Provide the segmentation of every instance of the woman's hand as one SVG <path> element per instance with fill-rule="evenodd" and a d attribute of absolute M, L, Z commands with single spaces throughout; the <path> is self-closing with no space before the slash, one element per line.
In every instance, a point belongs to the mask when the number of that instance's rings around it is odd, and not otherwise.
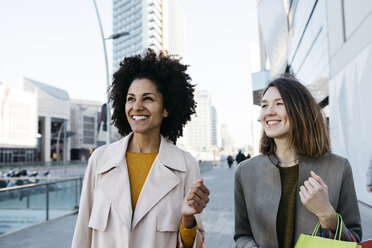
<path fill-rule="evenodd" d="M 333 230 L 335 230 L 337 226 L 337 218 L 336 213 L 329 201 L 328 190 L 328 186 L 324 182 L 321 177 L 316 174 L 311 170 L 311 176 L 304 183 L 300 188 L 300 192 L 299 193 L 302 204 L 311 212 L 315 214 L 318 218 L 322 227 L 323 228 L 327 228 Z"/>
<path fill-rule="evenodd" d="M 195 226 L 194 220 L 194 215 L 197 214 L 201 213 L 206 206 L 206 205 L 209 201 L 209 197 L 208 197 L 210 193 L 209 191 L 203 183 L 203 179 L 201 178 L 194 183 L 189 191 L 183 201 L 181 212 L 182 216 L 182 225 L 187 228 L 191 228 Z"/>

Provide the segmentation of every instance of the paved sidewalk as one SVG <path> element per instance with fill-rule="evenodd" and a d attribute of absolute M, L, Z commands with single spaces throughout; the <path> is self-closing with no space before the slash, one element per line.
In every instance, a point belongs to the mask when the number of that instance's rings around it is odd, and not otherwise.
<path fill-rule="evenodd" d="M 207 230 L 205 238 L 204 248 L 234 248 L 233 234 L 234 230 L 233 187 L 233 181 L 234 169 L 228 169 L 225 164 L 223 168 L 219 167 L 206 172 L 202 174 L 206 184 L 211 192 L 210 201 L 202 216 L 205 228 Z M 77 215 L 72 215 L 44 223 L 6 236 L 0 239 L 0 247 L 15 248 L 23 247 L 32 248 L 63 248 L 70 247 L 72 239 L 73 231 Z M 363 240 L 372 238 L 372 208 L 359 204 L 361 213 L 363 230 Z"/>

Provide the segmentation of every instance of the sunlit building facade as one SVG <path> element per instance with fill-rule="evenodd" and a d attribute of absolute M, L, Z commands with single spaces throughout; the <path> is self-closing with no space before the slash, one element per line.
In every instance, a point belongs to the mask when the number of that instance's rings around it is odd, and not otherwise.
<path fill-rule="evenodd" d="M 65 130 L 70 130 L 70 98 L 68 92 L 62 89 L 54 87 L 48 84 L 37 81 L 29 78 L 23 77 L 21 83 L 21 87 L 23 91 L 35 94 L 37 99 L 37 106 L 38 130 L 38 137 L 37 160 L 46 162 L 54 160 L 62 160 L 64 152 L 67 160 L 69 160 L 69 142 L 65 139 L 64 134 Z"/>
<path fill-rule="evenodd" d="M 215 107 L 211 103 L 211 96 L 209 91 L 205 90 L 197 90 L 194 94 L 195 101 L 197 102 L 196 115 L 193 115 L 190 122 L 185 126 L 185 134 L 184 141 L 189 149 L 197 151 L 203 151 L 210 150 L 212 146 L 217 146 L 218 142 L 217 127 L 218 126 L 217 119 L 217 113 Z"/>
<path fill-rule="evenodd" d="M 6 163 L 34 161 L 36 159 L 37 141 L 38 132 L 37 127 L 38 122 L 37 117 L 37 102 L 36 95 L 32 93 L 22 91 L 17 89 L 9 88 L 3 85 L 0 85 L 0 164 Z"/>
<path fill-rule="evenodd" d="M 369 100 L 372 87 L 372 31 L 372 1 L 362 0 L 311 0 L 307 1 L 291 0 L 258 0 L 258 8 L 260 39 L 261 71 L 252 76 L 254 96 L 259 95 L 269 78 L 288 71 L 296 76 L 312 93 L 324 111 L 329 120 L 331 143 L 333 152 L 346 157 L 350 160 L 353 170 L 357 193 L 359 200 L 372 204 L 372 199 L 365 189 L 367 168 L 372 155 L 372 133 L 369 126 L 372 121 L 371 111 L 369 107 Z M 259 104 L 259 98 L 255 97 L 255 104 Z"/>
<path fill-rule="evenodd" d="M 129 35 L 118 38 L 113 41 L 113 67 L 115 72 L 118 69 L 120 61 L 122 61 L 124 57 L 142 53 L 145 49 L 150 48 L 158 52 L 163 50 L 167 50 L 172 54 L 176 54 L 182 57 L 185 55 L 185 17 L 176 0 L 140 0 L 136 1 L 126 0 L 113 0 L 113 33 L 129 32 Z"/>

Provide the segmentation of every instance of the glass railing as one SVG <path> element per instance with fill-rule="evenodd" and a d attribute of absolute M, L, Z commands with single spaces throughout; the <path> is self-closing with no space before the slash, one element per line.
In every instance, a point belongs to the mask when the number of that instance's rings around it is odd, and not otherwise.
<path fill-rule="evenodd" d="M 71 178 L 67 179 L 48 179 L 43 182 L 30 184 L 8 188 L 4 188 L 0 189 L 0 235 L 20 229 L 52 219 L 74 213 L 78 210 L 82 179 L 82 178 Z"/>
<path fill-rule="evenodd" d="M 212 161 L 199 161 L 200 172 L 203 173 L 213 168 L 213 166 L 214 162 Z"/>

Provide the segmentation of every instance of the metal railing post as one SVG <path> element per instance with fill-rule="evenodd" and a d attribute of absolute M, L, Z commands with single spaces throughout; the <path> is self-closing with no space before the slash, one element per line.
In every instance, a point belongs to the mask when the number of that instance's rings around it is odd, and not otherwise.
<path fill-rule="evenodd" d="M 75 180 L 75 206 L 78 206 L 78 191 L 79 193 L 78 186 L 78 182 L 79 181 Z"/>
<path fill-rule="evenodd" d="M 46 184 L 46 220 L 49 220 L 49 184 Z"/>

